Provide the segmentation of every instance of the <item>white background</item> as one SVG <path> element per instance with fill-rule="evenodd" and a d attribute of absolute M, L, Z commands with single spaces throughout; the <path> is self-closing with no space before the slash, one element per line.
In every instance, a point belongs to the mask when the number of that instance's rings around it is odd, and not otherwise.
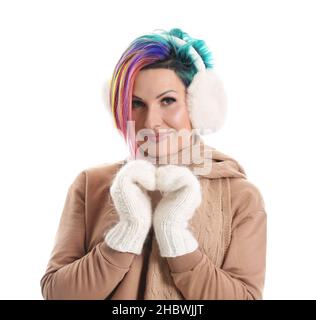
<path fill-rule="evenodd" d="M 40 282 L 48 261 L 68 187 L 79 172 L 88 167 L 120 160 L 126 156 L 127 150 L 123 141 L 114 128 L 104 108 L 101 93 L 103 82 L 109 78 L 116 63 L 123 51 L 134 38 L 158 28 L 170 29 L 177 26 L 195 37 L 205 40 L 213 53 L 215 68 L 224 82 L 229 100 L 229 112 L 225 127 L 213 135 L 204 138 L 206 142 L 221 151 L 234 157 L 245 169 L 249 180 L 256 184 L 264 196 L 268 218 L 267 272 L 264 299 L 316 299 L 316 274 L 315 246 L 316 242 L 315 177 L 315 152 L 313 139 L 316 135 L 315 122 L 316 96 L 315 1 L 253 1 L 127 1 L 42 1 L 11 1 L 0 1 L 0 124 L 1 154 L 0 295 L 0 299 L 41 299 Z"/>

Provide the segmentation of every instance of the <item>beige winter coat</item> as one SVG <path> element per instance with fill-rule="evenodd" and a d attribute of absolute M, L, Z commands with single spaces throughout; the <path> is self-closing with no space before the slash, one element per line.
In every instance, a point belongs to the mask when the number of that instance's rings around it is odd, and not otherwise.
<path fill-rule="evenodd" d="M 88 168 L 80 172 L 69 187 L 51 255 L 45 272 L 40 281 L 43 299 L 230 299 L 263 299 L 266 262 L 266 236 L 267 218 L 262 195 L 256 186 L 247 180 L 244 170 L 236 160 L 207 145 L 200 138 L 200 142 L 212 155 L 212 168 L 208 174 L 197 175 L 201 184 L 202 202 L 190 222 L 189 228 L 199 242 L 199 248 L 195 251 L 185 255 L 172 258 L 161 258 L 152 228 L 147 238 L 141 255 L 119 252 L 112 249 L 103 241 L 104 235 L 119 219 L 112 201 L 109 190 L 115 174 L 127 160 Z M 152 199 L 154 209 L 161 197 L 159 192 L 149 192 Z M 193 170 L 197 165 L 192 162 L 187 165 Z"/>

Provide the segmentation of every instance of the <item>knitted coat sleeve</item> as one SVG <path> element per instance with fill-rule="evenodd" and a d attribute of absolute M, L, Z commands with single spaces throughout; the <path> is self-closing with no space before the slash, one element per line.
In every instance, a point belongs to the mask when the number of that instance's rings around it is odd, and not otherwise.
<path fill-rule="evenodd" d="M 247 300 L 262 299 L 263 295 L 266 261 L 266 237 L 267 217 L 262 197 L 258 189 L 252 184 L 247 181 L 237 180 L 232 184 L 232 193 L 234 198 L 233 207 L 235 212 L 232 224 L 232 232 L 231 241 L 226 253 L 224 261 L 220 267 L 217 266 L 199 249 L 184 255 L 167 259 L 172 277 L 176 285 L 183 295 L 185 299 L 224 300 Z"/>
<path fill-rule="evenodd" d="M 85 249 L 85 203 L 86 175 L 83 170 L 76 178 L 69 188 L 55 239 L 55 243 L 45 272 L 40 281 L 43 299 L 56 299 L 60 300 L 71 299 L 75 300 L 88 299 L 106 299 L 128 271 L 133 259 L 134 254 L 126 252 L 119 252 L 108 247 L 104 241 L 97 244 L 93 249 L 88 252 Z"/>

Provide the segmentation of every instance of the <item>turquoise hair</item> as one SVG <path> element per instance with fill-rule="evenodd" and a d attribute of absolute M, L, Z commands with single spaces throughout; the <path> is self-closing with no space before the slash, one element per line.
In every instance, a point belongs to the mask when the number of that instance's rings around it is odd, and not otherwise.
<path fill-rule="evenodd" d="M 212 54 L 208 48 L 204 40 L 194 38 L 190 36 L 179 28 L 172 28 L 169 32 L 162 29 L 156 29 L 153 31 L 159 31 L 168 37 L 168 41 L 170 45 L 170 55 L 167 59 L 150 64 L 143 68 L 143 70 L 147 69 L 160 68 L 165 68 L 174 70 L 185 86 L 188 87 L 197 71 L 197 69 L 195 66 L 195 62 L 189 52 L 191 46 L 196 50 L 201 57 L 204 63 L 206 68 L 213 68 L 213 59 Z M 171 36 L 174 36 L 181 39 L 187 43 L 179 47 Z M 153 37 L 153 40 L 161 41 L 162 36 L 154 34 L 149 36 Z M 148 38 L 148 35 L 143 36 Z M 137 39 L 141 39 L 141 37 Z"/>

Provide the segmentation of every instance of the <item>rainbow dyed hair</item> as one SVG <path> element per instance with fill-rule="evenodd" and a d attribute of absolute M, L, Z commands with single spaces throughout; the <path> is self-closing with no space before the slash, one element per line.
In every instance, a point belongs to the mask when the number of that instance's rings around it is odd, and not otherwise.
<path fill-rule="evenodd" d="M 131 120 L 132 104 L 132 93 L 135 79 L 139 71 L 145 69 L 164 68 L 174 70 L 185 86 L 188 87 L 197 71 L 195 62 L 189 52 L 190 45 L 194 48 L 202 58 L 206 68 L 213 68 L 212 59 L 212 55 L 203 40 L 193 38 L 179 28 L 172 28 L 169 32 L 162 29 L 157 29 L 152 33 L 140 36 L 133 41 L 124 52 L 118 62 L 115 68 L 110 82 L 109 97 L 108 96 L 112 115 L 116 127 L 124 137 L 125 142 L 128 142 L 127 125 L 127 121 Z M 188 43 L 179 47 L 170 36 L 174 36 L 184 40 Z M 165 35 L 164 38 L 161 34 Z"/>

